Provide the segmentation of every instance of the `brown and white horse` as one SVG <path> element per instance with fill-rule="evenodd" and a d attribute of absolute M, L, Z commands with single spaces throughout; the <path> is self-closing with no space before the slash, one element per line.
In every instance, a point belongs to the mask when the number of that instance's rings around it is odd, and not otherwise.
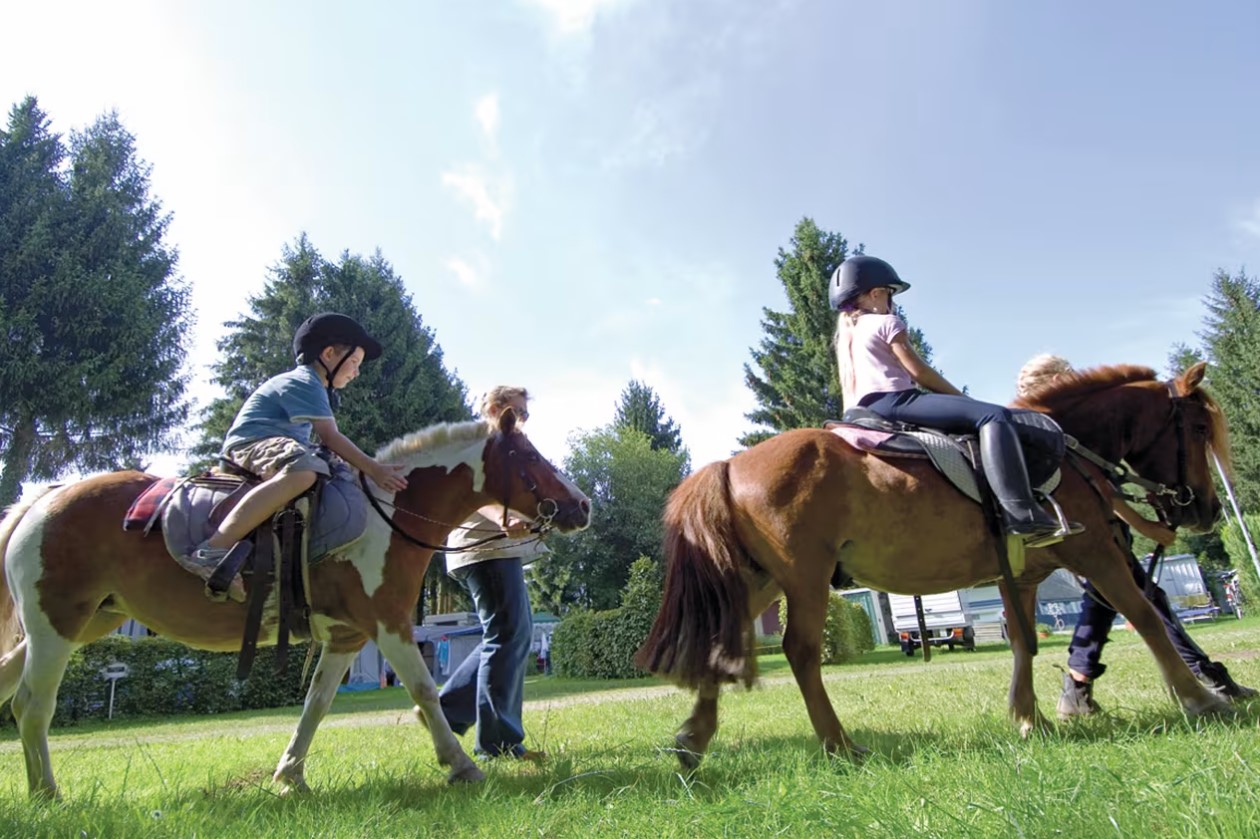
<path fill-rule="evenodd" d="M 0 703 L 12 698 L 32 796 L 54 796 L 56 789 L 49 759 L 47 733 L 70 652 L 113 631 L 130 616 L 165 637 L 205 650 L 237 650 L 246 614 L 244 605 L 209 602 L 202 594 L 203 582 L 182 570 L 168 555 L 161 539 L 123 531 L 120 524 L 129 505 L 155 478 L 135 471 L 98 476 L 57 489 L 12 509 L 0 525 L 0 545 L 9 589 L 0 595 Z M 370 514 L 367 533 L 350 548 L 315 565 L 310 572 L 313 635 L 322 640 L 322 649 L 299 723 L 273 777 L 287 790 L 305 790 L 304 763 L 311 741 L 357 651 L 372 638 L 411 695 L 451 781 L 481 780 L 483 774 L 458 743 L 440 709 L 436 688 L 412 638 L 413 613 L 433 550 L 416 545 L 376 514 Z M 393 525 L 415 540 L 440 546 L 454 526 L 483 505 L 499 503 L 525 517 L 569 532 L 589 525 L 590 500 L 536 451 L 508 410 L 495 426 L 481 421 L 436 426 L 395 441 L 376 455 L 381 462 L 405 464 L 408 488 L 394 496 L 373 488 L 392 510 Z M 276 643 L 274 628 L 260 643 Z"/>
<path fill-rule="evenodd" d="M 896 593 L 926 594 L 968 587 L 999 576 L 996 544 L 979 506 L 967 500 L 925 461 L 881 458 L 858 451 L 827 430 L 789 431 L 691 475 L 673 492 L 665 512 L 666 589 L 658 617 L 638 656 L 640 666 L 699 692 L 694 711 L 677 734 L 678 756 L 687 769 L 697 765 L 717 727 L 718 688 L 728 682 L 754 683 L 756 675 L 752 620 L 783 593 L 789 606 L 783 645 L 817 735 L 829 752 L 862 753 L 844 731 L 828 699 L 820 671 L 820 648 L 832 576 L 838 563 L 858 584 Z M 1221 411 L 1200 386 L 1206 366 L 1199 363 L 1170 383 L 1160 382 L 1150 368 L 1120 366 L 1065 375 L 1022 406 L 1047 412 L 1093 452 L 1164 488 L 1152 499 L 1173 525 L 1199 531 L 1211 529 L 1221 512 L 1207 460 L 1210 449 L 1228 463 L 1228 436 Z M 1017 615 L 1014 598 L 1032 615 L 1037 584 L 1059 566 L 1086 577 L 1133 623 L 1151 649 L 1172 693 L 1191 714 L 1226 711 L 1228 706 L 1205 689 L 1176 654 L 1157 615 L 1131 578 L 1128 552 L 1114 539 L 1114 516 L 1101 469 L 1085 459 L 1064 467 L 1061 486 L 1054 494 L 1071 520 L 1086 524 L 1086 531 L 1050 548 L 1028 551 L 1025 571 L 1013 592 L 1001 587 L 1007 615 Z M 1031 654 L 1020 631 L 1011 630 L 1015 660 L 1009 707 L 1023 734 L 1044 725 L 1032 689 Z"/>

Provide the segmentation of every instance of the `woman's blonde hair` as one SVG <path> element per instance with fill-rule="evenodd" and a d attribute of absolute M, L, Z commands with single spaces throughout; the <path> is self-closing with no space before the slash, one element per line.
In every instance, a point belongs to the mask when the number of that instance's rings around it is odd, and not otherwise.
<path fill-rule="evenodd" d="M 1022 398 L 1042 389 L 1060 375 L 1066 373 L 1074 372 L 1071 364 L 1063 357 L 1047 353 L 1043 353 L 1034 357 L 1024 364 L 1017 376 L 1017 396 Z"/>
<path fill-rule="evenodd" d="M 483 417 L 488 417 L 490 410 L 496 408 L 500 410 L 509 406 L 513 399 L 518 398 L 528 401 L 528 391 L 523 387 L 501 385 L 491 389 L 484 394 L 481 400 L 478 414 Z"/>

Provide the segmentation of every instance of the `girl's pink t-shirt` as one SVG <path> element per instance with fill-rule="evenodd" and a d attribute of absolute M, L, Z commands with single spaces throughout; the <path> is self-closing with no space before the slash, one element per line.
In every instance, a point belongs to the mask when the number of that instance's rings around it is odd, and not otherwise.
<path fill-rule="evenodd" d="M 846 396 L 854 407 L 863 398 L 871 393 L 894 392 L 910 389 L 915 386 L 914 381 L 892 351 L 891 341 L 908 328 L 903 320 L 895 315 L 862 314 L 847 332 L 851 340 L 854 382 L 854 394 Z M 846 348 L 839 345 L 836 352 L 845 354 Z M 844 369 L 843 357 L 840 361 L 840 368 Z"/>

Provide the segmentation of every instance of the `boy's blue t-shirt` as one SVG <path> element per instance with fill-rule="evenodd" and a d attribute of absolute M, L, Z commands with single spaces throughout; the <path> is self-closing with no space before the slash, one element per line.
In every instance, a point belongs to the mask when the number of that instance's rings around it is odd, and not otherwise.
<path fill-rule="evenodd" d="M 292 370 L 269 379 L 249 396 L 239 411 L 226 436 L 222 451 L 225 455 L 233 449 L 252 441 L 277 436 L 291 438 L 308 445 L 312 443 L 313 420 L 334 418 L 325 386 L 312 366 L 301 365 Z"/>

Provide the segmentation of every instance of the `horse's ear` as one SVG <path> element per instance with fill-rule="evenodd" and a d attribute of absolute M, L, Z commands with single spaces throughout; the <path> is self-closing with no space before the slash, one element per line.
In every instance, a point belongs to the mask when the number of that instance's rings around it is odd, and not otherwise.
<path fill-rule="evenodd" d="M 1206 361 L 1200 361 L 1186 370 L 1179 379 L 1179 385 L 1180 395 L 1187 395 L 1199 386 L 1202 382 L 1206 373 L 1207 365 Z"/>
<path fill-rule="evenodd" d="M 501 433 L 506 434 L 512 433 L 515 429 L 517 422 L 517 417 L 515 412 L 512 408 L 508 407 L 501 412 L 498 419 L 498 428 Z"/>

